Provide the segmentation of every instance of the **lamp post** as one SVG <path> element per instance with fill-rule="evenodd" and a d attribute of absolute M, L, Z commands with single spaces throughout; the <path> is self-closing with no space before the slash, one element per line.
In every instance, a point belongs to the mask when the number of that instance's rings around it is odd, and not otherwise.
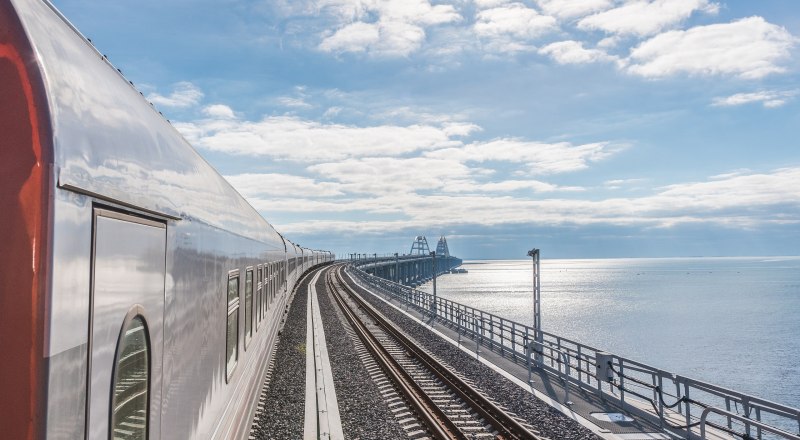
<path fill-rule="evenodd" d="M 535 248 L 527 252 L 528 256 L 532 257 L 533 271 L 533 324 L 536 340 L 539 344 L 543 344 L 543 337 L 541 323 L 541 298 L 540 275 L 540 250 Z M 542 359 L 541 355 L 542 345 L 539 345 L 536 357 L 537 363 L 541 364 Z"/>
<path fill-rule="evenodd" d="M 436 302 L 437 302 L 436 279 L 436 252 L 431 250 L 430 255 L 432 257 L 433 273 L 433 301 L 431 307 L 434 318 L 437 314 L 437 307 Z"/>

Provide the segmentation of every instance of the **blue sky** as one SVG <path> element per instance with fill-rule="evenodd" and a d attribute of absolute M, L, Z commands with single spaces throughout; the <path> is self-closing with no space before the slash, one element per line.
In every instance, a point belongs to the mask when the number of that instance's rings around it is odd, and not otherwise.
<path fill-rule="evenodd" d="M 276 228 L 301 245 L 339 252 L 407 252 L 415 235 L 447 236 L 451 251 L 465 258 L 524 258 L 526 249 L 540 247 L 544 257 L 797 255 L 800 244 L 800 5 L 795 1 L 623 0 L 380 0 L 224 0 L 122 1 L 55 0 L 55 5 L 161 110 L 186 137 Z"/>

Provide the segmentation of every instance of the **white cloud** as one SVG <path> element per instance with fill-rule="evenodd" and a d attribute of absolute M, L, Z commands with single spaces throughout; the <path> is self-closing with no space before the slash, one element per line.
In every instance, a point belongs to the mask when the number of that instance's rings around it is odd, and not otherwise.
<path fill-rule="evenodd" d="M 726 179 L 678 184 L 657 189 L 653 194 L 636 198 L 608 198 L 599 200 L 554 198 L 547 199 L 489 195 L 425 195 L 409 192 L 364 199 L 351 199 L 343 203 L 309 203 L 286 203 L 280 207 L 289 210 L 312 209 L 316 212 L 325 212 L 326 208 L 332 212 L 355 211 L 375 213 L 389 213 L 398 220 L 334 221 L 317 221 L 288 225 L 281 230 L 294 232 L 335 231 L 350 232 L 377 232 L 388 229 L 453 227 L 465 223 L 487 226 L 519 224 L 530 224 L 550 226 L 608 224 L 620 226 L 661 227 L 672 227 L 676 225 L 703 223 L 742 228 L 752 228 L 767 224 L 800 224 L 796 214 L 800 206 L 800 188 L 796 184 L 800 176 L 800 168 L 785 168 L 766 173 L 735 174 Z"/>
<path fill-rule="evenodd" d="M 579 20 L 577 27 L 583 30 L 598 30 L 613 34 L 645 36 L 654 34 L 680 23 L 685 20 L 698 10 L 716 14 L 719 6 L 706 0 L 632 0 L 619 7 L 594 14 Z"/>
<path fill-rule="evenodd" d="M 328 52 L 369 52 L 377 55 L 394 56 L 406 56 L 415 51 L 421 46 L 425 38 L 425 31 L 418 25 L 395 21 L 384 22 L 372 23 L 357 22 L 346 26 L 338 30 L 332 35 L 324 39 L 319 46 L 320 50 Z"/>
<path fill-rule="evenodd" d="M 511 0 L 475 0 L 474 2 L 476 7 L 479 9 L 486 9 L 493 8 L 511 3 Z"/>
<path fill-rule="evenodd" d="M 324 118 L 332 118 L 338 115 L 343 109 L 342 107 L 338 106 L 333 106 L 326 109 L 326 110 L 323 115 Z"/>
<path fill-rule="evenodd" d="M 545 14 L 555 16 L 561 19 L 572 19 L 584 16 L 588 14 L 610 8 L 613 4 L 613 0 L 535 0 Z"/>
<path fill-rule="evenodd" d="M 597 47 L 605 49 L 611 49 L 615 47 L 620 43 L 621 37 L 617 36 L 611 36 L 604 38 L 597 43 Z"/>
<path fill-rule="evenodd" d="M 420 157 L 404 158 L 382 157 L 365 157 L 308 166 L 308 171 L 316 174 L 328 180 L 333 180 L 341 184 L 340 188 L 350 193 L 369 194 L 391 197 L 396 195 L 443 189 L 455 181 L 466 181 L 486 171 L 470 168 L 458 161 L 445 158 L 432 158 Z"/>
<path fill-rule="evenodd" d="M 552 144 L 505 138 L 484 142 L 476 142 L 462 147 L 442 149 L 425 153 L 425 157 L 440 158 L 447 158 L 465 163 L 471 162 L 478 163 L 496 161 L 524 164 L 533 174 L 552 174 L 576 171 L 586 169 L 591 162 L 601 161 L 622 150 L 626 146 L 602 142 L 579 145 L 575 146 L 567 142 L 554 143 Z"/>
<path fill-rule="evenodd" d="M 520 3 L 513 3 L 507 5 L 481 11 L 477 14 L 474 29 L 477 35 L 485 38 L 512 37 L 527 40 L 533 39 L 557 29 L 556 21 L 553 17 L 542 15 L 535 10 Z"/>
<path fill-rule="evenodd" d="M 451 193 L 473 193 L 477 192 L 486 193 L 511 192 L 525 190 L 529 190 L 535 193 L 540 193 L 562 191 L 571 192 L 584 191 L 586 188 L 571 186 L 565 187 L 538 180 L 505 180 L 501 181 L 484 183 L 462 182 L 457 185 L 448 185 L 444 190 Z"/>
<path fill-rule="evenodd" d="M 238 175 L 224 176 L 245 198 L 255 198 L 259 196 L 270 196 L 282 198 L 297 197 L 330 197 L 344 195 L 339 189 L 339 184 L 331 182 L 321 182 L 314 179 L 293 175 L 272 173 L 262 174 L 247 173 Z"/>
<path fill-rule="evenodd" d="M 375 10 L 379 12 L 381 19 L 394 20 L 425 25 L 433 25 L 456 22 L 462 19 L 460 15 L 452 5 L 438 4 L 440 5 L 433 5 L 427 0 L 384 0 L 375 3 Z"/>
<path fill-rule="evenodd" d="M 766 108 L 776 108 L 782 106 L 798 94 L 798 91 L 764 91 L 745 93 L 739 93 L 725 97 L 719 97 L 714 99 L 712 105 L 721 107 L 732 106 L 737 106 L 752 103 L 760 103 Z"/>
<path fill-rule="evenodd" d="M 380 23 L 379 27 L 380 31 L 380 39 L 378 43 L 370 48 L 371 52 L 379 55 L 394 56 L 406 56 L 415 51 L 421 46 L 425 39 L 425 31 L 421 26 L 414 24 L 401 21 L 386 21 Z"/>
<path fill-rule="evenodd" d="M 540 14 L 535 10 L 520 3 L 511 3 L 506 5 L 480 11 L 476 15 L 476 19 L 472 28 L 474 33 L 479 37 L 482 51 L 489 53 L 511 54 L 519 52 L 529 52 L 535 50 L 534 40 L 543 35 L 558 30 L 556 18 Z"/>
<path fill-rule="evenodd" d="M 291 116 L 266 117 L 259 121 L 250 121 L 223 119 L 208 119 L 185 123 L 175 123 L 176 128 L 194 145 L 198 147 L 230 154 L 253 156 L 266 156 L 297 161 L 316 161 L 339 160 L 351 157 L 374 156 L 394 156 L 424 150 L 461 145 L 459 138 L 480 129 L 474 124 L 453 122 L 440 125 L 413 124 L 408 126 L 386 125 L 363 127 L 339 124 L 327 124 Z"/>
<path fill-rule="evenodd" d="M 604 61 L 614 61 L 618 59 L 601 50 L 597 49 L 585 49 L 581 42 L 569 40 L 553 43 L 541 48 L 538 52 L 544 55 L 548 55 L 560 64 L 580 64 Z"/>
<path fill-rule="evenodd" d="M 203 108 L 202 112 L 207 116 L 214 118 L 223 119 L 232 119 L 236 117 L 233 111 L 229 106 L 221 104 L 213 104 Z"/>
<path fill-rule="evenodd" d="M 334 32 L 329 32 L 318 45 L 318 49 L 327 52 L 344 53 L 342 52 L 367 53 L 382 56 L 407 56 L 420 48 L 426 37 L 425 28 L 438 25 L 460 21 L 462 18 L 452 5 L 432 5 L 428 0 L 389 0 L 372 2 L 366 1 L 338 1 L 326 2 L 321 6 L 329 6 L 341 12 L 343 25 Z"/>
<path fill-rule="evenodd" d="M 328 52 L 362 52 L 374 45 L 380 40 L 380 35 L 378 25 L 374 23 L 355 22 L 338 30 L 332 35 L 324 39 L 319 45 L 319 49 Z"/>
<path fill-rule="evenodd" d="M 468 118 L 465 114 L 453 113 L 444 114 L 438 113 L 434 113 L 423 107 L 411 106 L 396 106 L 372 114 L 379 120 L 397 121 L 401 121 L 413 123 L 431 123 L 449 126 L 454 130 L 464 120 Z M 472 127 L 471 133 L 475 129 L 481 129 L 474 126 L 462 126 L 465 128 Z"/>
<path fill-rule="evenodd" d="M 314 106 L 304 101 L 305 99 L 285 96 L 277 98 L 277 102 L 281 105 L 286 107 L 297 108 L 302 108 L 306 109 Z"/>
<path fill-rule="evenodd" d="M 797 184 L 800 180 L 800 168 L 782 168 L 769 173 L 755 173 L 745 174 L 735 173 L 730 176 L 704 182 L 677 184 L 665 187 L 653 200 L 660 205 L 657 210 L 684 212 L 703 217 L 706 212 L 723 212 L 729 210 L 737 210 L 743 213 L 760 211 L 763 207 L 775 205 L 792 205 L 796 208 L 800 207 L 800 188 Z M 800 219 L 792 219 L 796 224 Z"/>
<path fill-rule="evenodd" d="M 735 75 L 748 79 L 755 79 L 786 70 L 777 63 L 789 56 L 790 50 L 797 41 L 785 28 L 768 23 L 762 17 L 750 17 L 729 23 L 700 26 L 686 30 L 665 32 L 642 43 L 630 52 L 628 71 L 644 77 L 657 78 L 681 73 L 707 75 Z"/>
<path fill-rule="evenodd" d="M 624 187 L 631 187 L 643 184 L 647 179 L 635 178 L 630 179 L 614 179 L 605 181 L 603 184 L 607 189 L 615 190 L 620 189 Z"/>
<path fill-rule="evenodd" d="M 174 85 L 173 91 L 169 96 L 164 96 L 155 92 L 148 94 L 147 99 L 154 104 L 166 107 L 184 108 L 193 106 L 198 104 L 204 95 L 200 89 L 190 82 L 179 82 Z"/>

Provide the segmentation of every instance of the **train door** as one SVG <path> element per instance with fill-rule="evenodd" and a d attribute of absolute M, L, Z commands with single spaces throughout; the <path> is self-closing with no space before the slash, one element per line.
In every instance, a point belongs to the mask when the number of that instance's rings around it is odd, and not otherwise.
<path fill-rule="evenodd" d="M 164 297 L 165 289 L 166 224 L 102 209 L 95 209 L 94 220 L 91 307 L 89 330 L 90 338 L 87 401 L 87 439 L 141 439 L 158 440 L 160 435 L 161 373 L 162 364 Z"/>

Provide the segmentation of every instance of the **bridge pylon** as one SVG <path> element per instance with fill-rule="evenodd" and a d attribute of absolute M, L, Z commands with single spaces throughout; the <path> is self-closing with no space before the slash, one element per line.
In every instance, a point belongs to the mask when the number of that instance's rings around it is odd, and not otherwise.
<path fill-rule="evenodd" d="M 449 257 L 450 255 L 446 239 L 444 236 L 441 236 L 437 244 L 436 253 L 439 256 L 445 257 Z"/>
<path fill-rule="evenodd" d="M 413 255 L 425 255 L 425 256 L 429 255 L 430 250 L 425 236 L 420 235 L 416 236 L 415 240 L 412 244 L 410 254 Z"/>

